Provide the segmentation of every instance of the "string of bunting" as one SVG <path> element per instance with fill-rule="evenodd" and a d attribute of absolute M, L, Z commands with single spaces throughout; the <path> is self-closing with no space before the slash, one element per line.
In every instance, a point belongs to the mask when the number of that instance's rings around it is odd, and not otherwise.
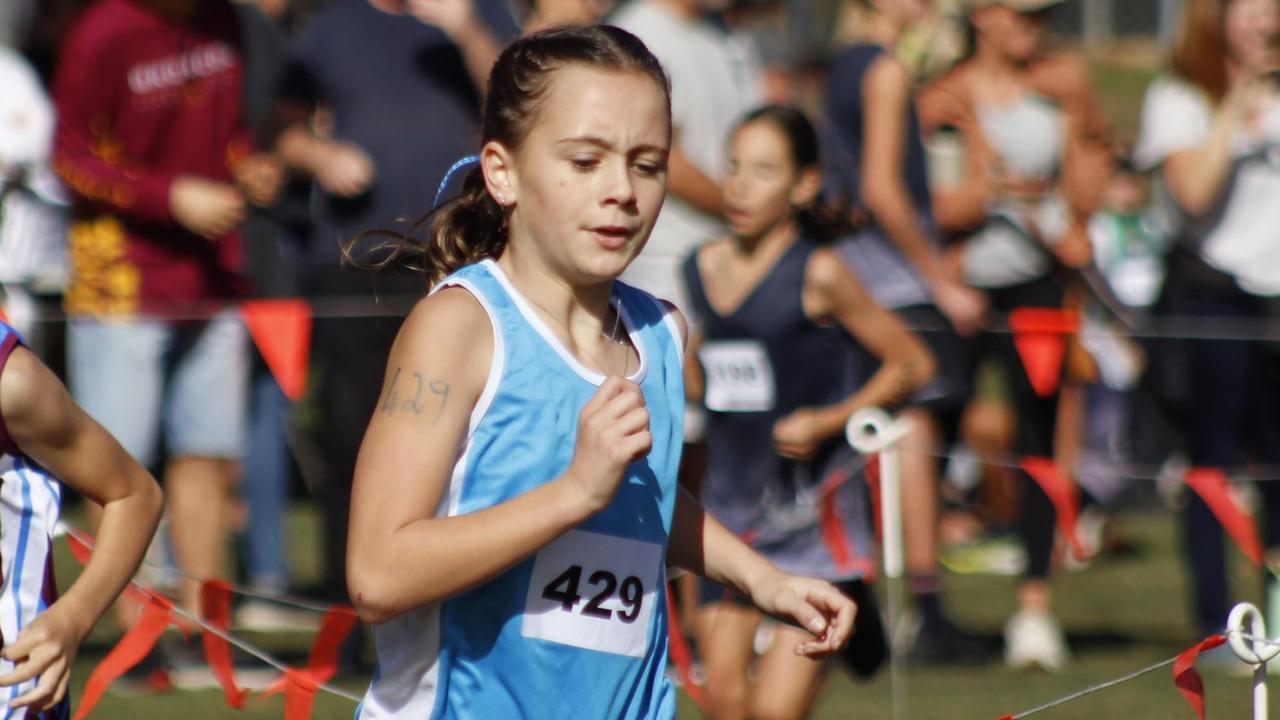
<path fill-rule="evenodd" d="M 126 589 L 126 596 L 143 606 L 142 614 L 90 674 L 74 718 L 80 720 L 89 716 L 110 684 L 141 661 L 154 647 L 165 630 L 179 619 L 201 628 L 202 641 L 211 672 L 223 690 L 226 701 L 231 708 L 243 708 L 250 693 L 236 684 L 230 648 L 231 644 L 281 672 L 280 678 L 257 695 L 262 698 L 284 693 L 284 720 L 310 720 L 316 693 L 322 691 L 359 703 L 360 697 L 327 684 L 337 673 L 339 648 L 356 624 L 357 618 L 352 607 L 336 604 L 328 606 L 304 667 L 293 667 L 229 632 L 230 597 L 237 589 L 231 584 L 216 580 L 204 580 L 201 584 L 203 619 L 175 605 L 171 600 L 156 592 L 133 583 Z M 67 527 L 66 536 L 71 553 L 82 565 L 87 563 L 92 552 L 93 539 L 82 531 Z"/>

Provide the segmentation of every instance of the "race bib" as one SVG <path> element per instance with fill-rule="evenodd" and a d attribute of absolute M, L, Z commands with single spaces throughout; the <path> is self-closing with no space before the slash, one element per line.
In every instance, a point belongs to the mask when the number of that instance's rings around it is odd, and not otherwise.
<path fill-rule="evenodd" d="M 761 343 L 749 340 L 708 342 L 700 348 L 698 354 L 705 371 L 706 389 L 704 404 L 709 410 L 721 412 L 761 412 L 773 409 L 775 400 L 775 390 L 773 372 L 766 350 Z"/>
<path fill-rule="evenodd" d="M 649 623 L 656 599 L 663 552 L 661 545 L 573 529 L 537 553 L 527 593 L 521 631 L 522 636 L 603 652 L 643 658 L 647 651 Z"/>

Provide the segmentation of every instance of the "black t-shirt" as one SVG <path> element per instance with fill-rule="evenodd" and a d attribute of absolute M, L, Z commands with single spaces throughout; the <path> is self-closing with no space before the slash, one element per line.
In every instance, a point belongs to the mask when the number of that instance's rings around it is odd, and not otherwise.
<path fill-rule="evenodd" d="M 365 195 L 348 199 L 332 197 L 317 188 L 313 196 L 314 228 L 308 254 L 313 265 L 330 266 L 339 264 L 341 240 L 372 228 L 385 227 L 400 218 L 418 218 L 429 210 L 437 187 L 448 167 L 462 156 L 478 151 L 480 94 L 467 71 L 462 54 L 440 29 L 424 24 L 410 15 L 387 14 L 371 6 L 368 0 L 339 0 L 316 16 L 293 49 L 282 85 L 281 99 L 321 105 L 332 114 L 334 137 L 361 146 L 373 159 L 376 169 L 375 183 Z M 520 28 L 503 0 L 477 0 L 477 12 L 502 44 L 517 36 Z"/>

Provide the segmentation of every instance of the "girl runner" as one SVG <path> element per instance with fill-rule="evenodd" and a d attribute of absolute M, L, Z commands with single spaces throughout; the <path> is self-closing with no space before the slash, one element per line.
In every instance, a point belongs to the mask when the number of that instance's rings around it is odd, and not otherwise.
<path fill-rule="evenodd" d="M 794 651 L 815 658 L 838 650 L 850 635 L 855 606 L 828 583 L 785 574 L 749 549 L 677 490 L 676 477 L 682 434 L 684 320 L 671 307 L 614 280 L 644 245 L 663 200 L 670 137 L 669 90 L 661 66 L 637 39 L 616 27 L 553 28 L 518 40 L 503 52 L 493 69 L 482 115 L 483 149 L 460 197 L 428 216 L 428 242 L 394 241 L 380 266 L 416 253 L 433 291 L 409 316 L 390 355 L 383 394 L 365 437 L 355 474 L 347 575 L 360 617 L 374 625 L 379 667 L 356 717 L 666 718 L 674 716 L 675 694 L 665 677 L 667 609 L 661 595 L 667 561 L 738 588 L 764 611 L 796 621 L 809 632 Z"/>
<path fill-rule="evenodd" d="M 132 576 L 141 561 L 159 521 L 163 496 L 156 481 L 103 429 L 74 404 L 62 383 L 24 346 L 17 332 L 0 322 L 0 529 L 0 634 L 5 640 L 0 657 L 0 687 L 5 687 L 3 718 L 17 719 L 69 718 L 68 684 L 77 649 Z M 103 507 L 96 547 L 87 566 L 67 592 L 58 599 L 52 571 L 52 537 L 59 515 L 62 482 Z"/>
<path fill-rule="evenodd" d="M 841 581 L 857 580 L 872 567 L 861 486 L 851 480 L 853 452 L 842 439 L 849 416 L 860 407 L 897 403 L 932 375 L 932 360 L 922 345 L 867 295 L 836 254 L 819 243 L 829 236 L 824 218 L 839 215 L 814 204 L 821 185 L 817 137 L 811 124 L 798 110 L 769 105 L 746 116 L 731 138 L 724 199 L 731 236 L 703 245 L 683 265 L 688 294 L 700 328 L 692 343 L 700 362 L 689 390 L 707 406 L 710 464 L 701 495 L 709 512 L 776 564 L 789 571 Z M 738 593 L 704 582 L 700 643 L 713 715 L 718 718 L 805 716 L 820 686 L 823 664 L 789 651 L 805 634 L 790 627 L 777 628 L 772 647 L 762 656 L 753 689 L 747 680 L 755 633 L 764 616 Z M 865 384 L 859 369 L 857 342 L 881 363 Z"/>

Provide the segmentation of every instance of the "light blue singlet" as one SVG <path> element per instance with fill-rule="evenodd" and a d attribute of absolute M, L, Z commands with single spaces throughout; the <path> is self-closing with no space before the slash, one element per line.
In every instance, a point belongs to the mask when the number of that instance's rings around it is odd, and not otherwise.
<path fill-rule="evenodd" d="M 676 493 L 676 482 L 683 432 L 683 351 L 676 323 L 661 303 L 642 291 L 615 282 L 614 301 L 640 357 L 640 368 L 629 378 L 640 385 L 649 413 L 653 445 L 648 457 L 631 465 L 614 500 L 607 508 L 508 571 L 474 589 L 437 604 L 419 608 L 374 628 L 379 668 L 356 715 L 359 720 L 449 718 L 673 718 L 676 696 L 664 673 L 667 660 L 667 617 L 664 564 Z M 569 465 L 573 454 L 579 413 L 605 378 L 576 361 L 494 262 L 486 260 L 459 270 L 437 286 L 465 288 L 485 307 L 494 330 L 494 356 L 488 381 L 476 407 L 437 515 L 452 516 L 481 510 L 523 494 L 559 476 Z"/>

